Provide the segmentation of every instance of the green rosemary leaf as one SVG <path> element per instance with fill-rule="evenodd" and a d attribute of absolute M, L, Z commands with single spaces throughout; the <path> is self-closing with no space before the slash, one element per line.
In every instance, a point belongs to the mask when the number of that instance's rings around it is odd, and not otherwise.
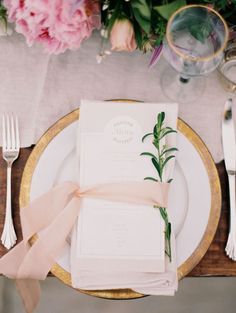
<path fill-rule="evenodd" d="M 168 252 L 167 254 L 171 263 L 172 259 L 171 244 L 171 223 L 168 222 L 168 225 L 166 225 L 166 237 L 167 245 L 166 249 Z"/>
<path fill-rule="evenodd" d="M 141 156 L 149 156 L 155 159 L 156 159 L 157 162 L 157 159 L 155 155 L 151 153 L 147 152 L 144 152 L 139 155 Z"/>
<path fill-rule="evenodd" d="M 158 138 L 157 138 L 153 140 L 153 144 L 158 151 L 159 148 L 159 142 Z"/>
<path fill-rule="evenodd" d="M 157 125 L 156 123 L 157 127 L 157 129 L 159 132 L 161 128 L 164 120 L 165 118 L 165 112 L 162 112 L 158 114 L 157 119 Z"/>
<path fill-rule="evenodd" d="M 173 180 L 174 179 L 169 179 L 168 178 L 167 183 L 171 183 Z"/>
<path fill-rule="evenodd" d="M 158 182 L 158 180 L 152 177 L 145 177 L 144 180 L 149 180 L 153 181 Z"/>
<path fill-rule="evenodd" d="M 168 156 L 163 163 L 163 168 L 164 168 L 168 161 L 176 157 L 173 155 L 169 156 Z"/>
<path fill-rule="evenodd" d="M 165 126 L 162 130 L 165 132 L 170 130 L 175 132 L 177 131 L 172 128 L 167 126 L 166 128 Z"/>
<path fill-rule="evenodd" d="M 163 134 L 159 137 L 159 141 L 160 140 L 168 134 L 173 133 L 177 133 L 177 131 L 172 129 L 170 130 L 168 130 L 162 133 Z"/>
<path fill-rule="evenodd" d="M 161 156 L 162 156 L 167 153 L 175 151 L 178 151 L 178 149 L 173 147 L 174 148 L 169 148 L 164 150 L 161 154 Z"/>
<path fill-rule="evenodd" d="M 156 157 L 152 152 L 144 152 L 140 154 L 143 155 L 150 156 L 152 162 L 154 166 L 157 171 L 160 181 L 162 182 L 162 174 L 166 165 L 171 159 L 175 157 L 175 155 L 168 155 L 168 153 L 178 151 L 178 149 L 174 147 L 170 147 L 161 140 L 169 134 L 177 132 L 170 127 L 163 127 L 165 117 L 165 113 L 162 112 L 157 115 L 156 124 L 153 129 L 153 132 L 145 135 L 142 139 L 142 141 L 149 136 L 153 136 L 153 140 L 152 142 L 155 147 L 157 151 Z M 154 205 L 154 208 L 158 208 L 162 218 L 165 224 L 165 252 L 171 262 L 172 257 L 171 256 L 171 225 L 169 221 L 168 214 L 166 208 L 159 207 L 156 205 Z M 145 180 L 159 181 L 155 178 L 151 177 L 145 177 Z M 166 183 L 170 183 L 173 179 L 169 179 Z"/>
<path fill-rule="evenodd" d="M 159 208 L 160 212 L 160 213 L 164 221 L 166 222 L 167 214 L 165 209 L 161 207 Z"/>
<path fill-rule="evenodd" d="M 151 135 L 153 135 L 153 133 L 149 133 L 145 134 L 142 138 L 142 142 L 144 142 L 145 138 L 146 138 Z"/>
<path fill-rule="evenodd" d="M 161 124 L 162 124 L 165 118 L 165 112 L 160 112 L 157 117 L 157 122 Z"/>
<path fill-rule="evenodd" d="M 158 139 L 158 135 L 159 133 L 157 127 L 157 125 L 155 125 L 153 129 L 153 135 L 155 139 Z"/>
<path fill-rule="evenodd" d="M 162 172 L 159 164 L 155 158 L 152 158 L 151 160 L 158 173 L 160 180 L 162 180 Z"/>
<path fill-rule="evenodd" d="M 168 222 L 166 229 L 166 236 L 169 241 L 171 237 L 171 223 Z"/>
<path fill-rule="evenodd" d="M 170 260 L 171 258 L 171 256 L 167 250 L 165 250 L 165 254 L 169 257 Z"/>

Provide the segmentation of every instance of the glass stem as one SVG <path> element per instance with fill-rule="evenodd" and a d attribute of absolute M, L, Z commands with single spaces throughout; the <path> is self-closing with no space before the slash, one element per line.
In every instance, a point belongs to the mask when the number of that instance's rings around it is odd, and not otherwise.
<path fill-rule="evenodd" d="M 185 84 L 189 82 L 190 78 L 186 76 L 182 75 L 180 75 L 179 80 L 181 83 Z"/>

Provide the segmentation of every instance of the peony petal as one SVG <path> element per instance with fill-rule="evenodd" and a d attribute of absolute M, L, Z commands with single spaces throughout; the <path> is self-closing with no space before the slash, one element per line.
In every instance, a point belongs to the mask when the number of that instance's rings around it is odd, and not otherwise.
<path fill-rule="evenodd" d="M 31 45 L 34 43 L 39 42 L 44 46 L 45 52 L 57 54 L 62 53 L 67 49 L 78 49 L 80 46 L 82 41 L 90 36 L 93 30 L 101 26 L 99 7 L 99 3 L 88 0 L 8 0 L 4 0 L 4 4 L 8 10 L 9 19 L 16 24 L 16 31 L 23 34 L 26 38 L 27 43 Z"/>

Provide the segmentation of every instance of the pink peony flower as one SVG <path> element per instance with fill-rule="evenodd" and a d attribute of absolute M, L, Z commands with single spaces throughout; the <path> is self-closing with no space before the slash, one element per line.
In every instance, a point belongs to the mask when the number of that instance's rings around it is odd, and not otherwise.
<path fill-rule="evenodd" d="M 112 50 L 119 51 L 127 51 L 131 52 L 135 50 L 137 46 L 135 39 L 134 30 L 132 23 L 127 19 L 122 19 L 120 20 L 116 20 L 112 28 L 110 36 L 111 46 L 112 44 Z"/>
<path fill-rule="evenodd" d="M 8 10 L 9 21 L 16 23 L 16 31 L 24 35 L 29 46 L 37 42 L 42 43 L 42 44 L 47 52 L 57 54 L 61 53 L 68 49 L 74 50 L 79 48 L 83 40 L 89 37 L 95 28 L 100 28 L 100 10 L 98 1 L 84 0 L 4 0 L 4 4 Z"/>

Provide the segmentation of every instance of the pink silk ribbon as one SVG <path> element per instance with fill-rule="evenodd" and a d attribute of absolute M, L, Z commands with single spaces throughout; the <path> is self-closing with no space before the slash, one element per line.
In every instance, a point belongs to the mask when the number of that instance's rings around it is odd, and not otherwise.
<path fill-rule="evenodd" d="M 124 202 L 142 205 L 156 205 L 162 207 L 167 207 L 169 184 L 149 181 L 142 182 L 129 182 L 102 184 L 86 188 L 81 188 L 75 184 L 68 181 L 57 186 L 35 200 L 20 212 L 23 237 L 23 241 L 16 245 L 13 249 L 0 259 L 0 273 L 11 279 L 16 279 L 16 285 L 21 296 L 27 313 L 32 313 L 38 304 L 40 297 L 40 289 L 38 280 L 42 280 L 46 279 L 48 273 L 65 246 L 67 237 L 71 230 L 78 216 L 82 198 L 93 198 L 111 201 Z M 37 233 L 38 237 L 35 243 L 31 246 L 29 242 L 30 238 Z"/>

